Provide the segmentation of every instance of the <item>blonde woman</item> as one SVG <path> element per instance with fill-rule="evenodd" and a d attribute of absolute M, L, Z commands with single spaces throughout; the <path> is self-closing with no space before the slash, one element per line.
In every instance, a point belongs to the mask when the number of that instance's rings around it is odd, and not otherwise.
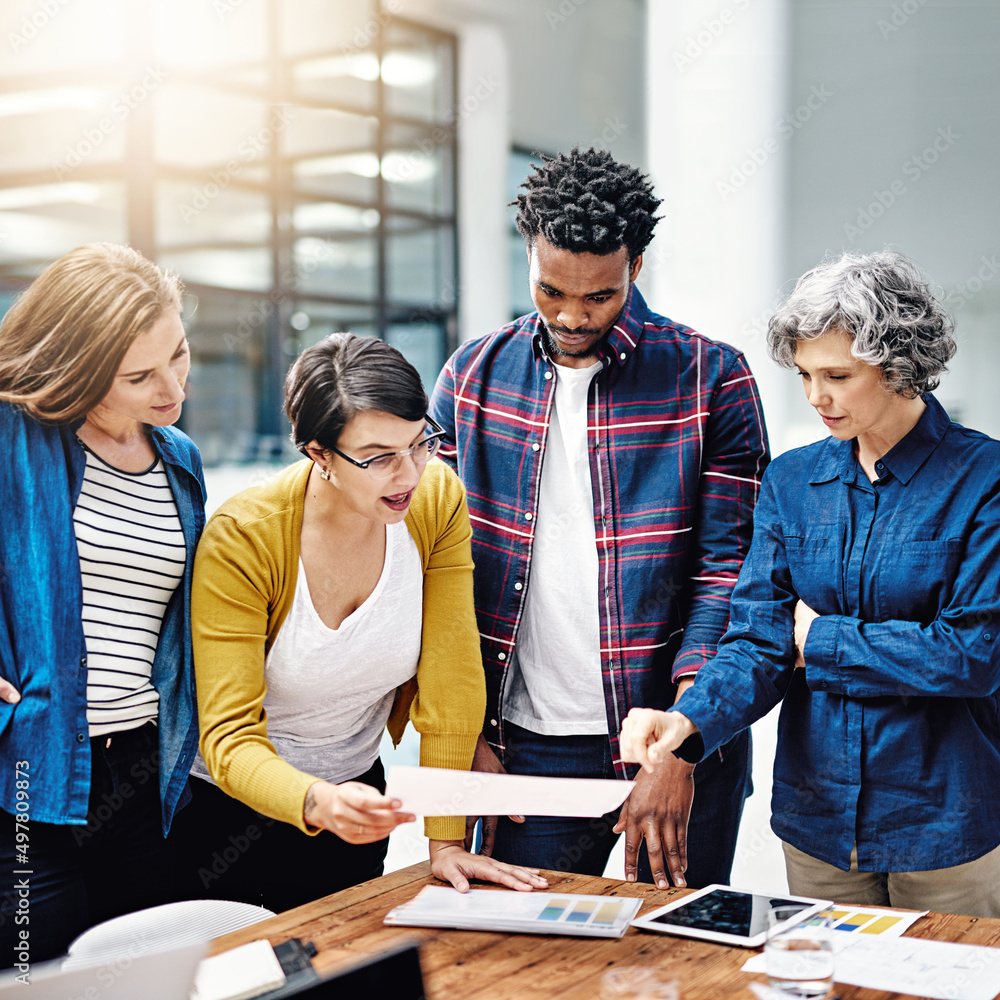
<path fill-rule="evenodd" d="M 168 899 L 163 837 L 188 790 L 187 779 L 197 740 L 188 608 L 194 551 L 204 520 L 204 486 L 198 449 L 172 426 L 180 415 L 189 363 L 178 282 L 127 246 L 97 244 L 77 248 L 50 266 L 13 305 L 0 324 L 0 546 L 0 677 L 0 869 L 30 869 L 28 902 L 6 895 L 0 913 L 0 966 L 59 956 L 76 934 L 95 922 Z"/>

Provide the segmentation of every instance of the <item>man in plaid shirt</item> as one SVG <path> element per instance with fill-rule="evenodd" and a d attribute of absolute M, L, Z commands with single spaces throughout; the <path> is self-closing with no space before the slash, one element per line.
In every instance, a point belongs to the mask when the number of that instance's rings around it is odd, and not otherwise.
<path fill-rule="evenodd" d="M 601 875 L 619 832 L 626 832 L 625 878 L 695 886 L 728 881 L 744 798 L 750 792 L 748 731 L 695 768 L 672 756 L 653 776 L 621 762 L 617 748 L 621 723 L 632 706 L 668 708 L 712 655 L 727 625 L 730 594 L 751 539 L 752 511 L 769 453 L 754 379 L 740 353 L 650 311 L 634 285 L 660 204 L 645 176 L 600 150 L 573 151 L 535 167 L 518 199 L 517 228 L 526 239 L 535 312 L 460 348 L 444 367 L 433 394 L 430 413 L 447 432 L 441 453 L 466 484 L 473 534 L 475 597 L 489 695 L 474 769 L 572 777 L 635 777 L 636 785 L 620 811 L 598 819 L 484 817 L 482 849 L 501 861 Z"/>

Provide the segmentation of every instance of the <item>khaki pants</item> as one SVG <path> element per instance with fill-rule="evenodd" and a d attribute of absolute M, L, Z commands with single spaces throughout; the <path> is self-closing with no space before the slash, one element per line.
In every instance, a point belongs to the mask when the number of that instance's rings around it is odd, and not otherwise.
<path fill-rule="evenodd" d="M 782 842 L 790 894 L 833 900 L 842 905 L 888 906 L 987 917 L 1000 917 L 1000 847 L 971 862 L 952 867 L 928 871 L 883 873 L 857 871 L 857 849 L 852 850 L 850 871 L 846 872 L 806 854 L 787 843 Z"/>

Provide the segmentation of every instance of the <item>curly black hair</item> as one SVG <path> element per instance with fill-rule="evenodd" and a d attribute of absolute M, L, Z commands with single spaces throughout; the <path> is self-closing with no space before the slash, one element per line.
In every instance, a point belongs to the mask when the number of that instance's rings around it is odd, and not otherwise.
<path fill-rule="evenodd" d="M 662 201 L 654 196 L 647 176 L 631 166 L 617 163 L 606 150 L 591 148 L 581 151 L 575 146 L 568 155 L 560 154 L 553 158 L 544 157 L 542 166 L 532 165 L 533 172 L 521 186 L 527 193 L 517 195 L 516 228 L 531 246 L 539 233 L 555 247 L 579 253 L 610 254 L 625 246 L 631 263 L 647 248 L 659 217 L 653 214 Z"/>

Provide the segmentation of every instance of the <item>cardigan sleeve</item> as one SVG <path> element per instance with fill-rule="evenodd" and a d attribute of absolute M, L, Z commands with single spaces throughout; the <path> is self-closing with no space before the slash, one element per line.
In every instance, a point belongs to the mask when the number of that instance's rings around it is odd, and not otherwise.
<path fill-rule="evenodd" d="M 485 711 L 485 684 L 473 598 L 473 564 L 471 554 L 471 527 L 463 488 L 455 473 L 436 462 L 425 471 L 428 486 L 419 502 L 427 511 L 414 510 L 418 545 L 425 554 L 422 650 L 417 672 L 417 691 L 409 714 L 420 736 L 420 765 L 469 770 Z M 432 817 L 425 820 L 425 833 L 431 839 L 454 840 L 465 838 L 464 817 Z"/>
<path fill-rule="evenodd" d="M 192 627 L 198 704 L 201 732 L 200 749 L 209 773 L 223 791 L 265 815 L 291 824 L 309 835 L 320 832 L 306 825 L 302 813 L 307 790 L 318 778 L 300 771 L 280 757 L 267 736 L 264 666 L 270 613 L 275 605 L 280 571 L 271 547 L 256 544 L 233 517 L 218 513 L 206 527 L 196 556 L 192 593 Z"/>

